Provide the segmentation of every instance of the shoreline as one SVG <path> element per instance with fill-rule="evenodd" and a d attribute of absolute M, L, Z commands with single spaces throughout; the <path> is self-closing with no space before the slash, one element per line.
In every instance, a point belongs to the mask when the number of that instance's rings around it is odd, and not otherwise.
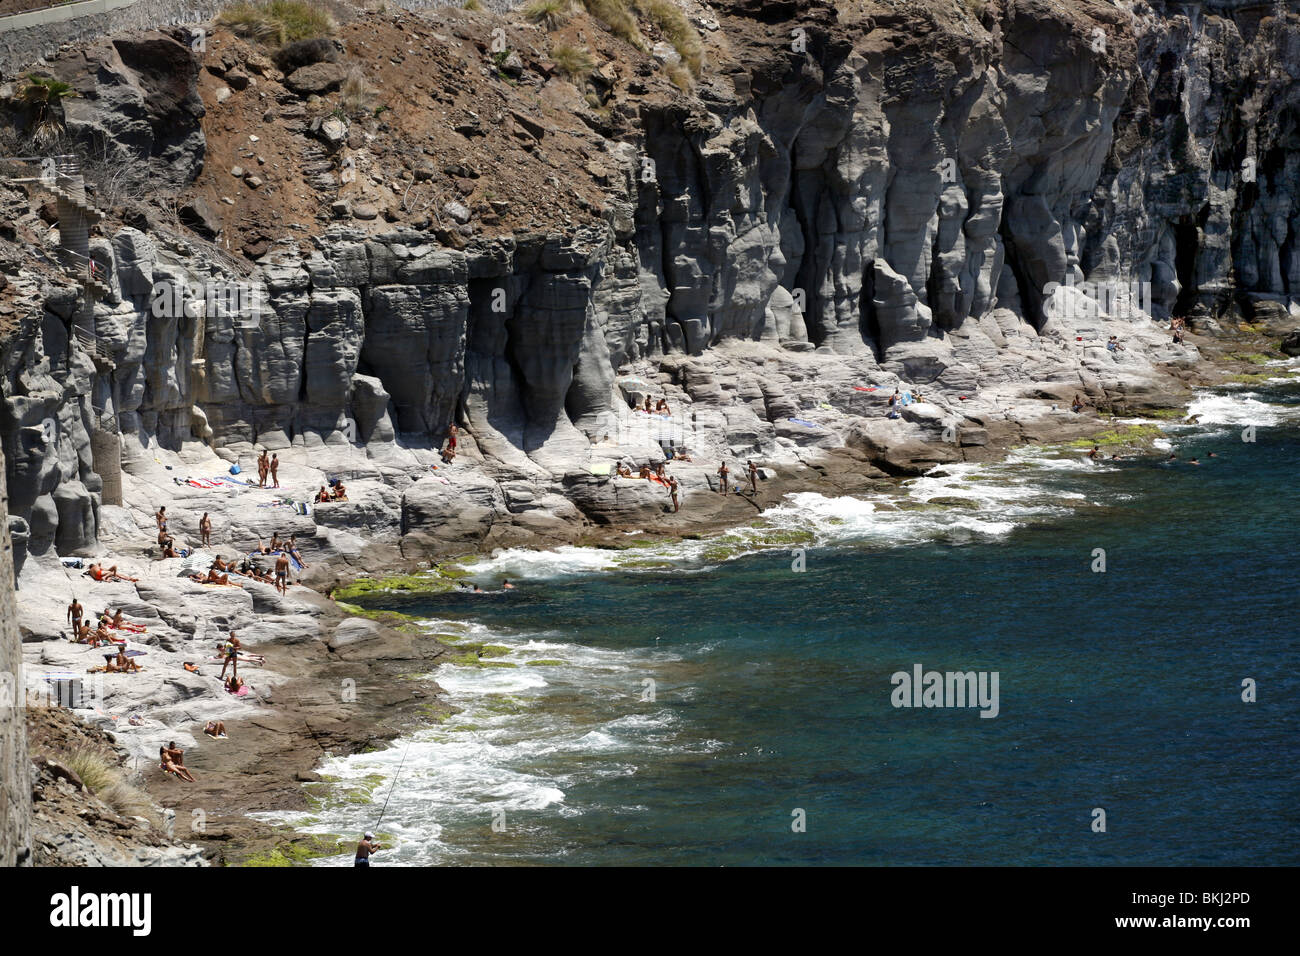
<path fill-rule="evenodd" d="M 339 603 L 332 602 L 307 585 L 291 588 L 294 608 L 258 592 L 250 601 L 250 612 L 276 610 L 299 627 L 309 617 L 319 639 L 300 635 L 288 641 L 247 639 L 248 648 L 274 659 L 274 680 L 259 693 L 256 712 L 227 719 L 229 739 L 211 740 L 196 730 L 186 747 L 188 764 L 200 782 L 186 785 L 165 777 L 154 761 L 144 773 L 143 786 L 156 802 L 177 812 L 177 839 L 196 841 L 215 864 L 286 865 L 340 852 L 338 846 L 281 825 L 253 820 L 248 813 L 311 810 L 312 785 L 329 786 L 316 770 L 325 756 L 344 756 L 383 746 L 402 735 L 459 710 L 434 681 L 404 681 L 412 672 L 436 677 L 438 665 L 480 649 L 444 644 L 407 623 L 400 615 L 347 603 L 371 583 L 442 581 L 449 590 L 465 571 L 412 578 L 426 566 L 452 562 L 451 553 L 416 561 L 390 548 L 391 561 L 374 560 L 363 574 L 344 575 L 351 564 L 313 567 L 303 576 L 319 589 L 329 580 L 340 582 Z M 794 492 L 814 492 L 830 497 L 865 497 L 897 490 L 912 474 L 888 474 L 860 450 L 842 447 L 810 450 L 793 462 L 763 465 L 772 475 L 760 483 L 758 497 L 713 494 L 696 509 L 662 517 L 649 528 L 644 520 L 587 526 L 580 535 L 538 546 L 488 538 L 458 556 L 482 556 L 510 546 L 545 552 L 563 544 L 617 550 L 676 540 L 701 540 L 746 526 Z M 987 443 L 962 449 L 955 461 L 985 463 L 1004 460 L 1014 448 L 1066 444 L 1114 430 L 1114 415 L 1061 411 L 1046 421 L 1031 422 L 1016 435 L 990 433 Z M 1261 343 L 1243 338 L 1222 347 L 1222 355 L 1179 379 L 1191 387 L 1222 385 L 1258 369 L 1258 362 L 1228 357 L 1230 346 Z M 1148 405 L 1146 412 L 1125 409 L 1124 416 L 1160 421 L 1160 406 Z M 340 687 L 354 688 L 355 699 L 340 707 Z M 1187 410 L 1188 395 L 1162 408 Z M 185 827 L 201 810 L 203 831 Z M 362 549 L 357 556 L 367 563 L 377 555 Z M 249 591 L 271 591 L 267 585 L 249 585 Z M 224 713 L 230 711 L 219 698 L 213 705 Z"/>

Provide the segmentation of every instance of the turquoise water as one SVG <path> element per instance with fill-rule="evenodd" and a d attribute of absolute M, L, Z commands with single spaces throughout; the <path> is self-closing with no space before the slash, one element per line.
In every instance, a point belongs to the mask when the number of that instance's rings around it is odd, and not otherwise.
<path fill-rule="evenodd" d="M 759 550 L 725 561 L 689 542 L 652 552 L 666 567 L 646 569 L 646 555 L 565 549 L 546 555 L 509 551 L 484 564 L 479 580 L 488 588 L 505 575 L 520 584 L 514 592 L 390 600 L 385 606 L 427 618 L 432 631 L 505 646 L 504 668 L 445 667 L 434 677 L 465 711 L 383 753 L 332 761 L 325 771 L 349 780 L 384 774 L 371 806 L 340 803 L 303 828 L 344 834 L 371 824 L 400 760 L 406 761 L 381 829 L 398 842 L 389 863 L 752 864 L 1300 864 L 1298 790 L 1300 688 L 1292 509 L 1300 458 L 1300 389 L 1280 383 L 1199 398 L 1201 425 L 1168 430 L 1178 464 L 1155 455 L 1094 466 L 1075 452 L 1031 452 L 994 467 L 961 466 L 907 485 L 907 508 L 801 495 L 768 519 L 776 528 L 812 531 L 804 573 L 794 572 L 790 548 Z M 904 709 L 892 707 L 890 675 L 918 664 L 933 670 L 998 672 L 1000 713 L 988 720 L 971 708 Z M 965 498 L 974 508 L 917 507 L 932 497 Z M 1105 809 L 1106 833 L 1092 832 L 1094 807 Z M 1257 682 L 1257 703 L 1240 699 L 1246 678 Z M 1105 550 L 1106 572 L 1092 571 L 1097 548 Z M 1255 423 L 1255 442 L 1242 442 L 1241 428 Z"/>

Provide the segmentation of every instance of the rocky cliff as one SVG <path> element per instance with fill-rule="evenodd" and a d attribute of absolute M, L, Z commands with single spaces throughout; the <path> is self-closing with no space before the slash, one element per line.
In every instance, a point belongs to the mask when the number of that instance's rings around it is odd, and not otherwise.
<path fill-rule="evenodd" d="M 81 92 L 65 104 L 69 149 L 80 152 L 95 214 L 87 245 L 102 290 L 58 268 L 59 235 L 40 185 L 0 185 L 7 223 L 0 234 L 3 418 L 16 539 L 31 556 L 93 552 L 104 516 L 104 462 L 155 494 L 177 471 L 252 460 L 254 447 L 377 480 L 381 514 L 348 522 L 428 547 L 481 542 L 504 523 L 523 541 L 565 539 L 583 522 L 650 520 L 665 503 L 607 477 L 609 463 L 689 449 L 682 481 L 701 489 L 721 458 L 791 460 L 845 445 L 887 472 L 911 467 L 913 442 L 949 443 L 920 462 L 964 457 L 1078 395 L 1117 411 L 1172 404 L 1199 352 L 1158 325 L 1181 314 L 1204 336 L 1245 322 L 1276 335 L 1296 325 L 1300 21 L 1296 3 L 1117 3 L 1020 0 L 829 3 L 724 0 L 683 6 L 704 50 L 697 78 L 683 80 L 682 56 L 648 23 L 639 49 L 582 12 L 545 27 L 521 17 L 455 10 L 341 15 L 336 35 L 311 49 L 273 51 L 217 25 L 197 51 L 182 31 L 117 37 L 62 52 L 43 67 Z M 453 484 L 429 474 L 450 423 L 464 428 Z M 887 421 L 879 398 L 898 386 L 923 389 L 928 402 Z M 670 419 L 632 413 L 648 394 L 669 399 Z"/>
<path fill-rule="evenodd" d="M 23 663 L 13 589 L 14 573 L 11 547 L 2 547 L 0 551 L 0 867 L 31 865 L 31 776 L 24 722 L 24 698 Z M 4 476 L 0 474 L 0 520 L 6 519 L 7 494 Z"/>

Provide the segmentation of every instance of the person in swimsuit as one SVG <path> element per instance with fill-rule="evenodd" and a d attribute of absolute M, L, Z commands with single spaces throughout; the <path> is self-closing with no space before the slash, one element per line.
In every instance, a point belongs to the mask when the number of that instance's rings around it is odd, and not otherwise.
<path fill-rule="evenodd" d="M 229 638 L 223 646 L 225 658 L 219 680 L 220 679 L 224 680 L 227 668 L 233 665 L 233 669 L 232 673 L 237 677 L 238 661 L 239 654 L 242 644 L 232 631 Z"/>
<path fill-rule="evenodd" d="M 167 531 L 167 523 L 166 506 L 161 506 L 155 514 L 155 517 L 160 533 Z"/>
<path fill-rule="evenodd" d="M 269 469 L 274 488 L 279 488 L 280 486 L 278 479 L 278 466 L 279 468 L 278 453 L 272 455 L 269 464 Z"/>
<path fill-rule="evenodd" d="M 226 738 L 227 734 L 224 722 L 219 720 L 215 721 L 206 721 L 204 733 L 215 738 Z"/>
<path fill-rule="evenodd" d="M 1087 457 L 1093 460 L 1097 460 L 1100 456 L 1099 445 L 1094 445 L 1091 450 L 1087 453 Z"/>
<path fill-rule="evenodd" d="M 354 867 L 369 867 L 370 863 L 370 856 L 382 847 L 376 842 L 373 833 L 365 832 L 362 839 L 357 845 L 354 862 Z"/>
<path fill-rule="evenodd" d="M 259 487 L 265 487 L 267 477 L 269 470 L 269 462 L 266 450 L 264 449 L 259 456 L 257 464 L 258 465 Z"/>
<path fill-rule="evenodd" d="M 676 477 L 670 477 L 668 486 L 674 513 L 677 513 L 679 509 L 679 483 Z"/>
<path fill-rule="evenodd" d="M 728 493 L 728 482 L 729 470 L 724 460 L 720 466 L 717 472 L 719 480 L 719 491 L 725 497 Z"/>
<path fill-rule="evenodd" d="M 287 577 L 289 570 L 289 560 L 287 555 L 281 554 L 276 558 L 275 567 L 276 588 L 283 594 L 287 594 Z"/>
<path fill-rule="evenodd" d="M 71 603 L 67 609 L 67 620 L 73 628 L 77 627 L 83 615 L 83 608 L 74 595 Z"/>
<path fill-rule="evenodd" d="M 749 459 L 747 463 L 748 476 L 751 483 L 752 494 L 757 495 L 757 488 L 758 470 L 756 465 Z"/>
<path fill-rule="evenodd" d="M 210 539 L 212 524 L 208 513 L 204 512 L 200 521 L 199 526 L 202 546 L 210 546 Z"/>

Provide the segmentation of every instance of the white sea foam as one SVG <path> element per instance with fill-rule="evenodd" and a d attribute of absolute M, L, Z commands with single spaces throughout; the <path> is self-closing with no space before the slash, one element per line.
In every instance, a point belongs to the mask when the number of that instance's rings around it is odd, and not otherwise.
<path fill-rule="evenodd" d="M 1255 391 L 1228 395 L 1220 394 L 1201 394 L 1189 405 L 1189 415 L 1198 416 L 1200 426 L 1241 426 L 1254 425 L 1258 427 L 1276 425 L 1300 415 L 1300 406 L 1287 406 L 1261 401 Z"/>

